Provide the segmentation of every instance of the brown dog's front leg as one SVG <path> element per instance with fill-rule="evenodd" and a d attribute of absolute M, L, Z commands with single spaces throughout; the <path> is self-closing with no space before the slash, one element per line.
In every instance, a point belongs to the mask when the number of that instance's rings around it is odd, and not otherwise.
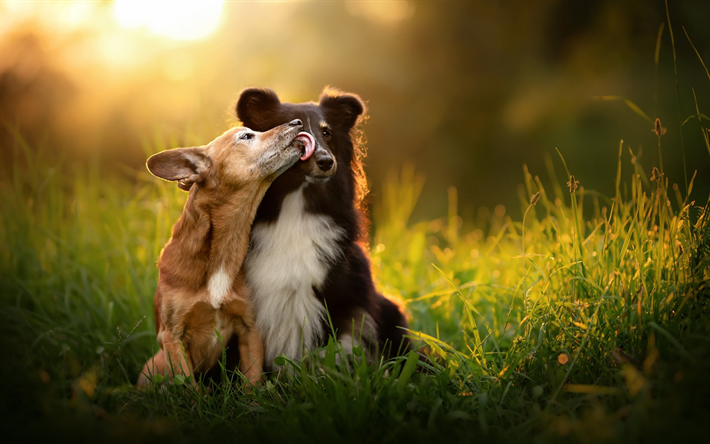
<path fill-rule="evenodd" d="M 182 343 L 176 340 L 167 332 L 163 332 L 163 349 L 167 357 L 166 363 L 167 369 L 173 377 L 178 374 L 182 374 L 187 377 L 193 376 L 193 371 L 188 348 L 183 349 Z M 197 387 L 197 384 L 194 377 L 192 377 L 192 382 L 193 386 Z"/>
<path fill-rule="evenodd" d="M 140 388 L 146 387 L 150 382 L 149 378 L 153 378 L 159 374 L 165 376 L 166 364 L 166 360 L 164 350 L 161 349 L 151 358 L 147 361 L 138 377 L 137 386 Z"/>
<path fill-rule="evenodd" d="M 234 300 L 228 305 L 224 309 L 233 320 L 234 331 L 238 338 L 238 345 L 240 357 L 240 370 L 247 379 L 251 385 L 257 384 L 261 381 L 264 358 L 264 341 L 256 325 L 256 319 L 249 303 L 250 298 L 247 287 L 243 287 L 238 293 L 242 296 Z M 246 389 L 250 391 L 250 386 Z"/>
<path fill-rule="evenodd" d="M 264 357 L 264 346 L 263 339 L 255 325 L 249 326 L 243 324 L 237 330 L 239 344 L 240 360 L 240 369 L 250 383 L 254 385 L 260 382 L 263 367 Z"/>

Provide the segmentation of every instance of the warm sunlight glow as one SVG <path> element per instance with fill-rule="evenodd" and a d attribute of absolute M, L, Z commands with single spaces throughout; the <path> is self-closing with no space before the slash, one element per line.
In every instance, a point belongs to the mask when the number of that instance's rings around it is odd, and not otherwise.
<path fill-rule="evenodd" d="M 119 23 L 126 28 L 146 27 L 153 33 L 175 39 L 182 40 L 195 40 L 206 36 L 215 30 L 218 26 L 223 7 L 223 0 L 214 0 L 192 1 L 182 0 L 176 1 L 154 0 L 116 0 L 114 6 L 114 14 Z"/>
<path fill-rule="evenodd" d="M 405 0 L 379 1 L 367 1 L 349 0 L 345 3 L 348 10 L 352 15 L 365 17 L 374 22 L 384 24 L 395 24 L 411 17 L 414 11 L 414 4 Z"/>

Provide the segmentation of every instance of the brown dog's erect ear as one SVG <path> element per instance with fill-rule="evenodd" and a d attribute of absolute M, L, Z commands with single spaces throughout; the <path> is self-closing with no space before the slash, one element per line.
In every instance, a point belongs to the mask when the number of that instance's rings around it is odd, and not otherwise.
<path fill-rule="evenodd" d="M 267 88 L 248 88 L 242 91 L 235 108 L 237 116 L 242 123 L 246 126 L 257 131 L 263 131 L 270 128 L 268 127 L 269 121 L 273 119 L 273 115 L 280 105 L 280 101 L 275 92 Z"/>
<path fill-rule="evenodd" d="M 358 121 L 359 117 L 365 113 L 366 107 L 362 100 L 356 94 L 344 93 L 337 90 L 326 87 L 320 97 L 319 103 L 320 107 L 324 109 L 330 123 L 335 126 L 349 131 Z"/>
<path fill-rule="evenodd" d="M 212 166 L 212 162 L 210 158 L 203 153 L 203 148 L 178 148 L 160 152 L 150 157 L 147 162 L 147 167 L 152 174 L 160 178 L 170 181 L 177 181 L 180 189 L 189 191 L 193 183 L 198 183 L 204 180 Z"/>

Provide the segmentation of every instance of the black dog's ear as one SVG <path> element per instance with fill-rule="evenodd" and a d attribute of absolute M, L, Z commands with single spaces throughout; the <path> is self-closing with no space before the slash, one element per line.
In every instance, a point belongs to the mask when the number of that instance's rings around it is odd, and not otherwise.
<path fill-rule="evenodd" d="M 148 160 L 146 164 L 149 171 L 154 175 L 160 178 L 170 181 L 176 181 L 179 188 L 188 192 L 192 184 L 202 182 L 207 176 L 212 166 L 212 162 L 210 158 L 204 154 L 204 147 L 198 147 L 196 148 L 180 148 L 168 150 L 152 155 Z"/>
<path fill-rule="evenodd" d="M 240 96 L 236 105 L 235 110 L 238 118 L 246 126 L 257 131 L 263 131 L 269 129 L 268 125 L 280 104 L 280 100 L 273 90 L 266 88 L 247 88 L 241 92 Z"/>
<path fill-rule="evenodd" d="M 326 87 L 320 97 L 319 103 L 320 107 L 324 109 L 330 123 L 334 126 L 349 130 L 358 123 L 358 119 L 366 112 L 366 107 L 362 100 L 357 95 L 349 93 L 344 93 L 340 91 Z"/>

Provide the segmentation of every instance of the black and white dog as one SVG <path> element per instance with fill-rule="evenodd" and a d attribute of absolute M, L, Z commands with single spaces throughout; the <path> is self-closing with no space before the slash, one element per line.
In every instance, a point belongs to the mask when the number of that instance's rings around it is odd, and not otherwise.
<path fill-rule="evenodd" d="M 245 262 L 247 284 L 252 289 L 258 326 L 265 339 L 265 365 L 268 369 L 276 356 L 283 354 L 298 361 L 304 352 L 322 346 L 332 332 L 326 311 L 326 306 L 337 338 L 346 354 L 355 346 L 363 346 L 373 358 L 378 353 L 391 356 L 408 351 L 413 346 L 402 328 L 407 326 L 405 317 L 395 304 L 377 292 L 372 279 L 369 260 L 363 249 L 363 231 L 365 219 L 360 207 L 365 182 L 357 130 L 367 108 L 358 96 L 326 88 L 317 103 L 282 103 L 272 90 L 252 88 L 242 91 L 236 106 L 237 115 L 244 125 L 258 131 L 264 131 L 295 119 L 301 119 L 307 132 L 313 136 L 312 154 L 307 160 L 299 162 L 274 181 L 259 207 L 252 231 L 250 251 Z"/>

